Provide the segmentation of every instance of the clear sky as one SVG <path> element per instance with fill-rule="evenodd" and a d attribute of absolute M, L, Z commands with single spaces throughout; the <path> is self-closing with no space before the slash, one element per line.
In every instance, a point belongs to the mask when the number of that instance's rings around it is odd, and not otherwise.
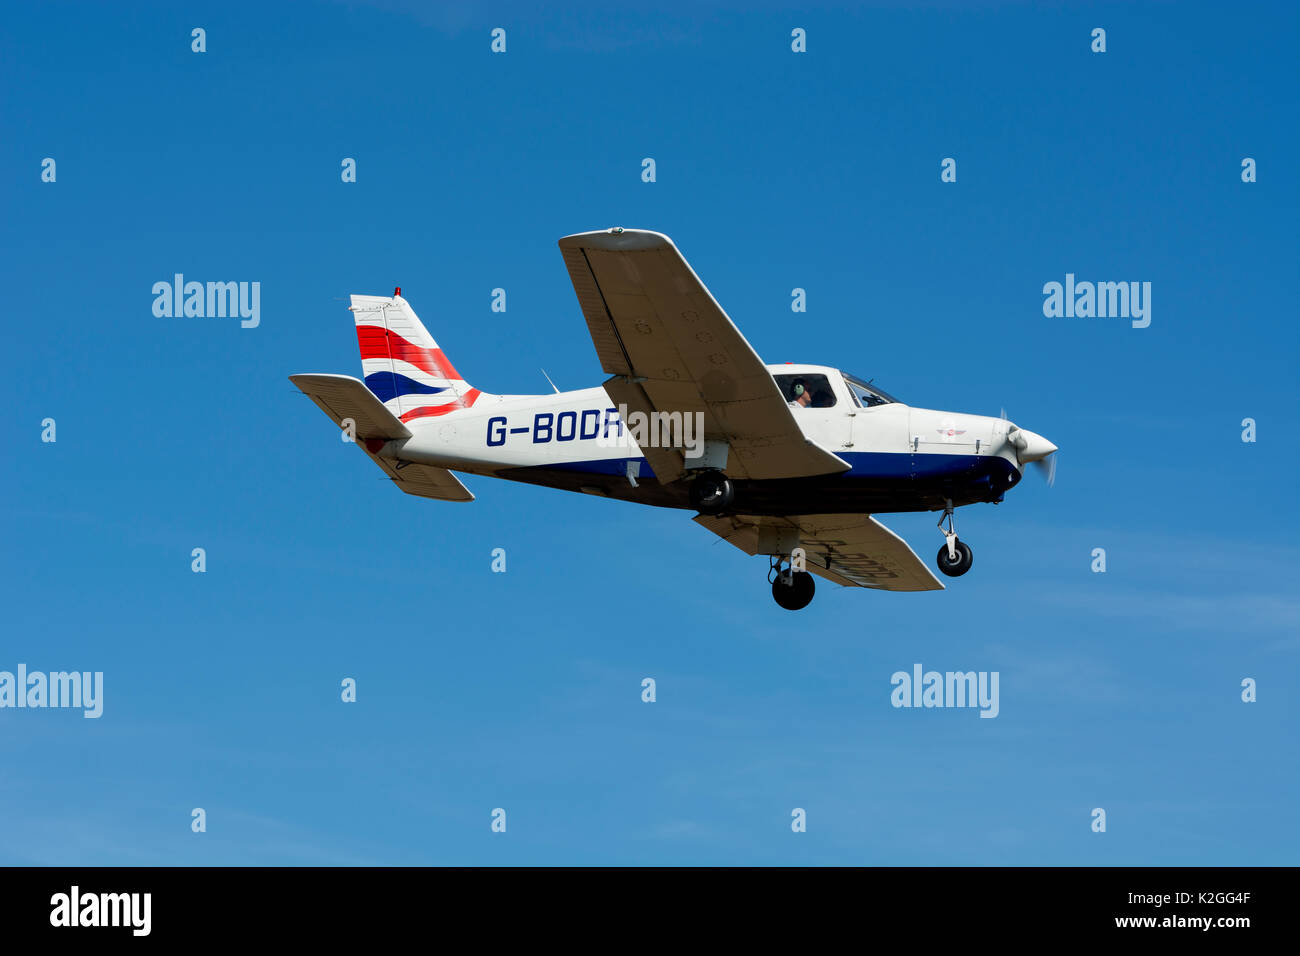
<path fill-rule="evenodd" d="M 1297 557 L 1297 144 L 1296 7 L 1292 4 L 1073 4 L 679 5 L 460 6 L 390 3 L 14 5 L 0 37 L 0 262 L 9 296 L 2 481 L 4 617 L 0 669 L 103 671 L 105 712 L 0 709 L 0 864 L 1293 864 L 1297 862 Z M 942 593 L 898 594 L 831 587 L 797 615 L 772 603 L 765 568 L 674 512 L 467 476 L 477 502 L 458 506 L 401 495 L 286 378 L 296 372 L 361 373 L 347 295 L 402 291 L 461 373 L 482 390 L 521 393 L 595 386 L 603 376 L 554 240 L 614 224 L 667 232 L 765 360 L 835 363 L 918 406 L 1008 416 L 1061 446 L 1056 487 L 1028 478 L 999 506 L 975 505 L 957 515 L 975 567 Z M 1000 673 L 1000 713 L 891 707 L 890 675 L 914 666 Z M 152 285 L 179 272 L 189 279 L 260 282 L 260 321 L 154 317 Z M 1044 316 L 1044 283 L 1078 280 L 1152 282 L 1152 322 Z M 933 514 L 882 516 L 931 565 L 940 542 Z M 807 314 L 790 312 L 793 288 L 807 289 Z M 357 703 L 339 700 L 344 677 L 357 680 Z M 506 29 L 506 53 L 490 52 L 492 28 Z M 957 182 L 940 182 L 943 158 L 957 160 Z M 344 157 L 357 160 L 357 183 L 340 181 Z M 207 811 L 207 833 L 191 832 L 192 808 Z M 641 702 L 642 678 L 657 680 L 657 702 Z M 806 29 L 807 53 L 791 52 L 792 29 Z M 792 809 L 807 811 L 807 833 L 791 832 Z M 192 28 L 206 29 L 206 53 L 191 52 Z M 507 289 L 507 312 L 490 311 L 495 287 Z M 1091 52 L 1093 28 L 1106 29 L 1106 53 Z"/>

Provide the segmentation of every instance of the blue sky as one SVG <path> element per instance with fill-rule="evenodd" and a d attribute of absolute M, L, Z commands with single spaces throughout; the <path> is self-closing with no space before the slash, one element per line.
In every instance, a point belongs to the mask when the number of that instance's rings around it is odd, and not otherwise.
<path fill-rule="evenodd" d="M 47 5 L 11 9 L 0 45 L 0 243 L 11 308 L 4 416 L 2 669 L 104 671 L 105 713 L 0 709 L 0 861 L 9 864 L 1295 864 L 1298 831 L 1296 450 L 1297 110 L 1295 6 L 1203 4 L 682 5 L 679 13 L 583 2 L 555 12 L 488 4 L 448 12 L 394 3 Z M 771 602 L 765 568 L 675 513 L 467 476 L 477 501 L 464 507 L 401 496 L 285 378 L 293 372 L 360 373 L 347 294 L 402 291 L 459 369 L 480 389 L 516 393 L 589 386 L 603 378 L 554 240 L 612 224 L 667 232 L 766 360 L 838 363 L 918 406 L 1009 416 L 1061 446 L 1056 487 L 1027 479 L 1003 504 L 959 512 L 976 566 L 943 593 L 893 594 L 821 587 L 810 609 L 793 615 Z M 919 662 L 928 669 L 999 671 L 1001 714 L 892 708 L 889 675 Z M 261 323 L 153 316 L 151 286 L 180 272 L 193 279 L 261 282 Z M 1044 317 L 1043 283 L 1078 278 L 1152 282 L 1152 323 Z M 929 563 L 940 543 L 932 514 L 882 516 Z M 507 53 L 489 52 L 491 28 L 507 29 Z M 790 313 L 792 288 L 807 289 L 808 313 Z M 942 158 L 958 160 L 958 182 L 940 183 Z M 490 312 L 492 288 L 508 289 L 508 312 Z M 494 547 L 507 548 L 508 573 L 490 573 Z M 358 702 L 339 701 L 342 678 L 358 680 Z M 1092 28 L 1107 29 L 1107 53 L 1089 51 Z M 340 182 L 342 158 L 357 159 L 358 182 Z M 207 53 L 191 53 L 191 28 L 207 30 Z M 808 53 L 790 52 L 792 28 L 806 29 Z M 190 572 L 192 548 L 206 548 L 207 573 Z M 1106 808 L 1107 833 L 1091 832 L 1091 808 Z M 1258 680 L 1258 702 L 1239 700 L 1244 677 Z M 791 833 L 792 808 L 807 810 L 808 832 Z M 190 832 L 193 807 L 207 810 L 207 833 Z M 42 158 L 57 160 L 57 182 L 40 182 Z M 1257 160 L 1258 182 L 1241 182 L 1242 158 Z M 1244 417 L 1258 420 L 1258 442 L 1240 440 Z M 494 807 L 508 813 L 506 834 L 489 831 Z M 640 181 L 645 156 L 657 160 L 657 183 Z M 639 699 L 645 676 L 659 685 L 654 705 Z M 1089 570 L 1096 547 L 1107 549 L 1107 573 Z M 57 443 L 40 441 L 44 418 L 57 420 Z"/>

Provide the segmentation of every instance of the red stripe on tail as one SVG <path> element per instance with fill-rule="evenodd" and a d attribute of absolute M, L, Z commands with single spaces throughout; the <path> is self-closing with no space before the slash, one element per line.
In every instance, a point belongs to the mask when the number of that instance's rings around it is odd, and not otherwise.
<path fill-rule="evenodd" d="M 413 409 L 400 416 L 400 421 L 404 423 L 419 418 L 443 415 L 455 410 L 471 407 L 482 393 L 477 389 L 472 389 L 464 395 L 446 404 L 435 406 L 424 406 Z"/>
<path fill-rule="evenodd" d="M 432 375 L 452 381 L 464 381 L 440 349 L 419 347 L 384 327 L 372 325 L 357 325 L 357 332 L 361 359 L 388 358 L 401 359 Z"/>

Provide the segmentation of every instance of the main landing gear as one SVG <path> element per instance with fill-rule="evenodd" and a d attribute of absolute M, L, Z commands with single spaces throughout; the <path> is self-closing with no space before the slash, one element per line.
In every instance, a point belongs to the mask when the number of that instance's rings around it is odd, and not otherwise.
<path fill-rule="evenodd" d="M 704 515 L 717 515 L 728 509 L 734 502 L 735 492 L 733 483 L 720 471 L 709 470 L 699 473 L 690 483 L 689 490 L 691 505 Z"/>
<path fill-rule="evenodd" d="M 795 570 L 791 567 L 781 568 L 787 559 L 775 554 L 771 559 L 769 578 L 772 584 L 773 597 L 778 605 L 787 610 L 799 610 L 807 606 L 813 598 L 815 591 L 815 583 L 812 575 L 808 572 Z"/>
<path fill-rule="evenodd" d="M 955 531 L 954 514 L 951 499 L 946 499 L 944 513 L 937 525 L 947 541 L 937 554 L 937 564 L 940 571 L 950 577 L 961 576 L 971 569 L 973 561 L 973 554 L 970 547 L 958 539 Z M 945 531 L 944 527 L 945 520 L 948 526 Z"/>

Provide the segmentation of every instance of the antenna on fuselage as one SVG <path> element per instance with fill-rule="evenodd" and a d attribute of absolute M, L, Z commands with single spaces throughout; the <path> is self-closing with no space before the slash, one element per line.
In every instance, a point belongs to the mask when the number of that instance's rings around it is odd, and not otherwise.
<path fill-rule="evenodd" d="M 560 393 L 560 390 L 558 389 L 543 368 L 543 369 L 540 369 L 541 372 L 551 386 L 555 393 Z"/>

